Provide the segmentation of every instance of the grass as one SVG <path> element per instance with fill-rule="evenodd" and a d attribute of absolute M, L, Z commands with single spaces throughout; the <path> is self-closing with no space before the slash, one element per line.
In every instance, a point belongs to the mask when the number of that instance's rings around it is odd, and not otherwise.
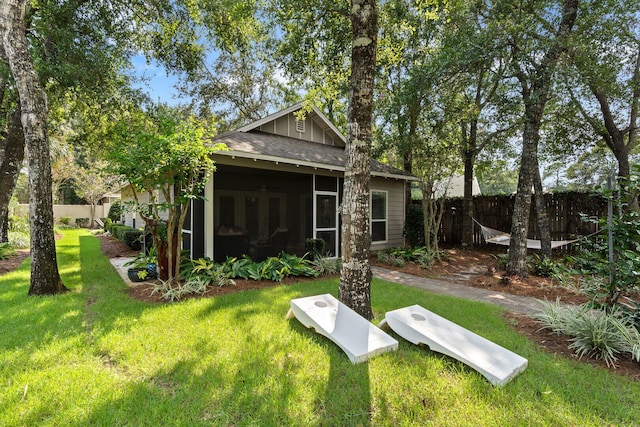
<path fill-rule="evenodd" d="M 0 276 L 0 426 L 224 425 L 255 426 L 304 425 L 474 425 L 632 425 L 640 419 L 640 384 L 600 369 L 543 352 L 504 323 L 497 307 L 450 298 L 377 280 L 372 283 L 372 300 L 377 323 L 385 311 L 417 303 L 530 359 L 528 369 L 503 388 L 494 388 L 476 372 L 456 361 L 401 340 L 398 351 L 381 355 L 354 367 L 336 345 L 293 320 L 284 320 L 290 298 L 323 293 L 337 294 L 338 280 L 322 280 L 158 306 L 128 299 L 123 282 L 100 251 L 99 242 L 85 230 L 65 230 L 58 246 L 62 278 L 71 292 L 57 297 L 27 297 L 29 269 L 28 260 L 16 271 Z"/>

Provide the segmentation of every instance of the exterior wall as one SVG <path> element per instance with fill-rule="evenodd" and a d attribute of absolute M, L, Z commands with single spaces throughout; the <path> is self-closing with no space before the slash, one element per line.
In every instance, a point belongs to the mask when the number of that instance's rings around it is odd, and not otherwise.
<path fill-rule="evenodd" d="M 76 218 L 91 218 L 91 205 L 53 205 L 54 222 L 59 223 L 61 217 L 71 217 L 70 224 L 75 225 Z M 102 218 L 107 217 L 111 204 L 105 204 L 103 205 L 96 205 L 95 208 L 94 218 Z M 23 216 L 27 216 L 29 212 L 29 204 L 19 204 L 10 215 Z"/>
<path fill-rule="evenodd" d="M 126 187 L 121 190 L 121 200 L 124 210 L 124 224 L 131 227 L 138 228 L 144 227 L 144 221 L 137 212 L 133 212 L 128 206 L 135 201 L 134 200 L 130 187 Z M 138 194 L 138 199 L 141 204 L 149 203 L 149 193 Z M 165 220 L 169 217 L 167 212 L 160 212 L 160 217 Z M 158 197 L 160 203 L 165 200 L 161 193 Z"/>
<path fill-rule="evenodd" d="M 405 218 L 405 205 L 404 196 L 405 198 L 404 188 L 405 182 L 401 180 L 372 177 L 370 187 L 371 191 L 387 191 L 387 242 L 373 243 L 370 250 L 380 250 L 392 247 L 399 247 L 404 246 L 403 230 Z"/>
<path fill-rule="evenodd" d="M 335 145 L 334 137 L 322 129 L 314 120 L 311 114 L 307 114 L 304 121 L 305 132 L 298 132 L 296 129 L 296 119 L 293 113 L 292 113 L 260 126 L 258 130 L 265 132 L 319 143 L 329 145 Z"/>
<path fill-rule="evenodd" d="M 224 177 L 224 164 L 249 168 L 261 167 L 263 175 L 267 169 L 279 172 L 295 172 L 300 177 L 312 175 L 321 171 L 284 164 L 277 165 L 272 162 L 258 161 L 236 158 L 235 160 L 225 157 L 218 162 L 219 169 L 213 175 L 207 184 L 205 192 L 206 200 L 204 210 L 204 239 L 205 255 L 213 259 L 215 252 L 216 243 L 214 234 L 219 220 L 219 208 L 216 203 L 220 196 L 233 194 L 240 196 L 249 190 L 242 179 L 233 179 L 228 183 L 229 179 Z M 371 250 L 380 250 L 404 245 L 404 238 L 402 234 L 405 220 L 405 208 L 404 195 L 405 181 L 390 178 L 372 177 L 371 184 L 371 191 L 384 191 L 387 195 L 387 241 L 372 244 Z M 308 216 L 307 223 L 311 224 L 311 217 L 313 213 L 304 208 L 304 204 L 299 201 L 292 203 L 292 196 L 287 194 L 287 211 L 288 227 L 292 233 L 289 247 L 292 251 L 298 243 L 308 236 L 302 220 L 297 226 L 292 224 L 295 217 L 305 212 Z M 286 183 L 282 182 L 278 183 L 278 179 L 274 177 L 264 182 L 268 182 L 267 187 L 274 185 L 278 186 L 280 192 L 288 192 Z M 242 209 L 236 207 L 235 211 L 238 216 L 238 225 L 242 226 L 246 223 L 240 218 Z M 332 172 L 325 171 L 326 175 L 341 176 L 339 172 Z M 290 180 L 292 187 L 297 184 Z M 292 175 L 292 179 L 299 181 Z M 217 183 L 214 187 L 214 178 Z"/>

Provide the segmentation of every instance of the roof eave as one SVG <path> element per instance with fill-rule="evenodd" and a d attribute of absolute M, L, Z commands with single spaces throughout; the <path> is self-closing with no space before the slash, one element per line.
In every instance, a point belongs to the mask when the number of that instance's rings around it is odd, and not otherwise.
<path fill-rule="evenodd" d="M 315 169 L 319 169 L 331 171 L 345 172 L 345 167 L 337 165 L 330 165 L 322 163 L 306 161 L 252 153 L 243 152 L 243 151 L 228 150 L 216 152 L 215 154 L 233 158 L 235 157 L 257 161 L 262 161 L 271 162 L 277 164 L 281 163 L 290 165 L 308 167 Z M 386 172 L 371 171 L 371 176 L 410 181 L 417 181 L 419 178 L 410 175 L 394 174 Z"/>

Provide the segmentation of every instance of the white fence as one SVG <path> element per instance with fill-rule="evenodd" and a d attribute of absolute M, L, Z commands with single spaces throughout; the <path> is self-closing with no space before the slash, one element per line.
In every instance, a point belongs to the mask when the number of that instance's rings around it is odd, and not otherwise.
<path fill-rule="evenodd" d="M 91 218 L 91 205 L 53 205 L 54 222 L 60 223 L 60 218 L 67 217 L 71 218 L 69 225 L 76 225 L 76 218 Z M 109 202 L 102 205 L 96 205 L 95 208 L 94 219 L 107 217 L 111 205 Z M 18 204 L 9 215 L 23 216 L 27 216 L 29 211 L 29 205 L 25 204 Z"/>

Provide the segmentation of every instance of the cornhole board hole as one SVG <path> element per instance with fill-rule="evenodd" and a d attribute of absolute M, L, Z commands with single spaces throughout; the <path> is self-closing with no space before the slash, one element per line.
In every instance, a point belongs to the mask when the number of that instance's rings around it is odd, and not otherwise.
<path fill-rule="evenodd" d="M 413 344 L 425 344 L 433 351 L 447 355 L 464 363 L 480 373 L 495 386 L 502 386 L 527 367 L 528 361 L 524 358 L 452 322 L 429 311 L 418 305 L 414 305 L 385 313 L 385 319 L 378 325 L 382 327 L 388 326 L 396 333 Z"/>
<path fill-rule="evenodd" d="M 318 333 L 328 338 L 341 348 L 347 355 L 353 364 L 363 362 L 378 354 L 396 350 L 399 342 L 329 294 L 319 295 L 290 300 L 290 309 L 287 315 L 287 319 L 295 318 L 308 328 L 312 328 Z"/>

